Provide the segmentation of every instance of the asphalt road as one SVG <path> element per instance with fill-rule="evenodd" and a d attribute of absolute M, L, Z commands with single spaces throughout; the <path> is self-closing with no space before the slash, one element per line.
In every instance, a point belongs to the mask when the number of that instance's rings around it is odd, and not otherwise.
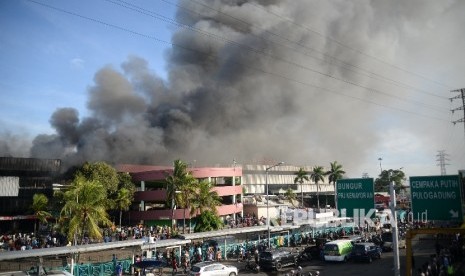
<path fill-rule="evenodd" d="M 319 271 L 320 275 L 335 275 L 342 276 L 346 275 L 369 276 L 390 276 L 394 275 L 393 267 L 394 261 L 392 252 L 385 252 L 379 260 L 375 260 L 371 263 L 357 262 L 350 261 L 346 263 L 327 262 L 318 260 L 308 261 L 310 262 L 304 262 L 300 264 L 305 275 L 308 275 L 308 272 L 312 272 Z M 281 271 L 278 272 L 274 271 L 254 273 L 244 269 L 245 263 L 231 263 L 240 269 L 239 275 L 256 275 L 254 276 L 262 275 L 287 275 L 294 267 L 285 268 Z M 405 275 L 405 268 L 404 264 L 405 256 L 405 249 L 400 249 L 401 269 L 401 275 Z"/>
<path fill-rule="evenodd" d="M 393 269 L 394 265 L 393 252 L 383 252 L 382 258 L 375 260 L 371 263 L 358 263 L 351 261 L 344 263 L 332 263 L 316 260 L 300 263 L 306 276 L 310 272 L 320 271 L 320 275 L 353 275 L 362 276 L 367 275 L 386 276 L 390 276 L 394 275 Z M 423 240 L 416 239 L 412 241 L 416 265 L 419 266 L 428 260 L 430 255 L 435 253 L 434 239 L 425 237 Z M 132 250 L 128 249 L 123 249 L 116 251 L 111 251 L 97 252 L 90 254 L 85 254 L 81 260 L 85 262 L 107 262 L 111 260 L 112 253 L 116 253 L 119 259 L 123 259 L 131 256 Z M 29 269 L 37 260 L 29 260 L 23 259 L 6 263 L 0 262 L 0 271 L 17 270 Z M 241 263 L 230 261 L 224 262 L 239 267 L 239 275 L 266 275 L 275 276 L 284 275 L 290 272 L 294 267 L 286 268 L 278 272 L 263 272 L 255 273 L 245 270 L 245 263 Z M 401 275 L 405 275 L 405 249 L 400 249 L 400 269 Z M 51 258 L 44 261 L 51 266 L 60 266 L 62 261 L 58 258 Z M 167 275 L 172 274 L 167 270 Z M 416 270 L 412 275 L 417 275 Z"/>
<path fill-rule="evenodd" d="M 362 276 L 394 276 L 394 256 L 393 252 L 382 252 L 382 259 L 377 259 L 370 263 L 358 262 L 350 261 L 346 263 L 327 262 L 319 260 L 315 260 L 308 262 L 300 263 L 306 276 L 309 272 L 319 271 L 320 275 L 328 275 L 347 276 L 351 275 Z M 416 268 L 420 267 L 421 265 L 429 260 L 431 255 L 435 253 L 435 239 L 431 236 L 421 236 L 412 240 L 412 245 Z M 274 275 L 278 276 L 288 274 L 294 267 L 287 268 L 279 272 L 267 272 L 253 273 L 244 269 L 245 264 L 239 263 L 233 264 L 240 269 L 240 275 Z M 406 249 L 399 249 L 400 275 L 406 275 Z M 417 271 L 413 267 L 412 275 L 418 275 Z"/>

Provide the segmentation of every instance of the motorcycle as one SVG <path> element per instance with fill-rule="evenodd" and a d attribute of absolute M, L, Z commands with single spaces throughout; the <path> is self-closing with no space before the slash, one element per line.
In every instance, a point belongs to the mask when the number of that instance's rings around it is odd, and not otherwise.
<path fill-rule="evenodd" d="M 245 269 L 250 270 L 248 271 L 252 271 L 256 273 L 260 272 L 260 269 L 259 264 L 254 261 L 248 260 L 246 264 Z"/>
<path fill-rule="evenodd" d="M 320 274 L 321 273 L 317 270 L 318 271 L 309 271 L 306 275 L 303 271 L 302 267 L 299 266 L 296 270 L 291 270 L 288 274 L 287 272 L 286 276 L 319 276 Z"/>
<path fill-rule="evenodd" d="M 296 269 L 298 270 L 292 270 L 287 274 L 285 275 L 292 276 L 305 276 L 304 274 L 301 266 L 300 266 Z"/>

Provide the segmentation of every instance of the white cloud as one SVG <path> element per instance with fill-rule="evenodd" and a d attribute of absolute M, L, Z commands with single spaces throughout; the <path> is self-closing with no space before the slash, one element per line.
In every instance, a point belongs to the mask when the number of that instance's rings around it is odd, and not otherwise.
<path fill-rule="evenodd" d="M 79 58 L 74 58 L 70 60 L 70 64 L 73 69 L 83 69 L 85 64 L 85 61 Z"/>

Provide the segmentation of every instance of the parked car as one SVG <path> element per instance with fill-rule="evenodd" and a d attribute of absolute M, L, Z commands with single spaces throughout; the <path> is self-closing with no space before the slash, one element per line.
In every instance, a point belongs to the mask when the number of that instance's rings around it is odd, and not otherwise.
<path fill-rule="evenodd" d="M 0 272 L 0 276 L 38 276 L 37 271 L 36 271 L 30 270 L 32 271 L 16 271 L 4 272 Z M 39 275 L 45 275 L 64 276 L 72 276 L 72 274 L 71 273 L 67 271 L 57 270 L 49 270 L 45 271 L 45 270 Z"/>
<path fill-rule="evenodd" d="M 380 259 L 382 250 L 381 247 L 378 246 L 373 243 L 358 243 L 353 246 L 352 254 L 352 258 L 356 261 L 367 261 L 370 263 L 375 259 Z"/>
<path fill-rule="evenodd" d="M 280 249 L 275 250 L 269 250 L 261 252 L 259 256 L 259 263 L 260 269 L 265 270 L 276 270 L 278 271 L 287 266 L 296 266 L 298 259 L 298 253 L 292 252 L 288 250 Z"/>
<path fill-rule="evenodd" d="M 239 273 L 237 267 L 230 265 L 225 265 L 221 263 L 208 261 L 210 262 L 200 262 L 192 266 L 189 273 L 189 276 L 235 276 Z"/>

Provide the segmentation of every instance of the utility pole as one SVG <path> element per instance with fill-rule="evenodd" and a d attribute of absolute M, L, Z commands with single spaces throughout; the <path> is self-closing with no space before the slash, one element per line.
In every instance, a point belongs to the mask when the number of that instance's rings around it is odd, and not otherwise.
<path fill-rule="evenodd" d="M 395 182 L 391 180 L 390 185 L 390 206 L 392 214 L 391 229 L 392 227 L 392 243 L 394 262 L 394 276 L 400 276 L 400 260 L 399 256 L 398 237 L 397 215 L 396 210 L 396 201 Z"/>
<path fill-rule="evenodd" d="M 463 110 L 463 117 L 457 120 L 451 122 L 455 125 L 457 123 L 464 123 L 464 133 L 465 131 L 465 88 L 460 89 L 453 90 L 450 92 L 459 92 L 460 94 L 450 98 L 451 102 L 456 99 L 461 99 L 462 101 L 462 106 L 460 106 L 451 110 L 451 111 L 453 115 L 455 111 Z"/>
<path fill-rule="evenodd" d="M 382 167 L 382 163 L 381 163 L 383 159 L 380 157 L 379 159 L 378 157 L 380 169 L 380 177 L 382 174 L 382 170 L 383 172 Z"/>
<path fill-rule="evenodd" d="M 440 162 L 436 165 L 440 166 L 441 171 L 441 175 L 446 175 L 446 165 L 450 165 L 449 164 L 445 162 L 450 160 L 446 157 L 449 155 L 445 153 L 445 150 L 439 150 L 437 155 L 435 156 L 437 157 L 436 161 Z"/>

